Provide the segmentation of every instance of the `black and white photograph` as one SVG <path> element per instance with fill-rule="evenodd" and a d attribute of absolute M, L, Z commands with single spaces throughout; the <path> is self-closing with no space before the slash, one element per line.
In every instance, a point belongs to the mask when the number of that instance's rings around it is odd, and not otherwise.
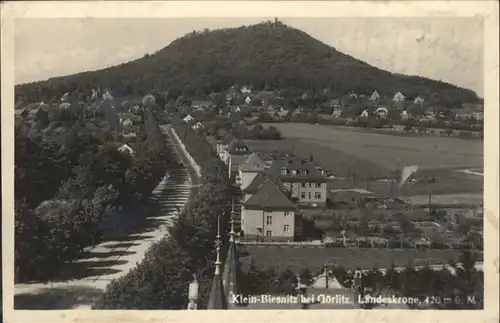
<path fill-rule="evenodd" d="M 3 243 L 3 253 L 13 254 L 9 266 L 13 283 L 10 299 L 14 310 L 181 310 L 388 310 L 415 310 L 486 310 L 487 273 L 498 283 L 486 251 L 485 226 L 490 226 L 498 239 L 498 209 L 485 206 L 485 194 L 495 194 L 498 208 L 498 146 L 488 148 L 486 131 L 487 109 L 498 109 L 498 102 L 487 101 L 485 17 L 480 14 L 456 15 L 294 17 L 283 11 L 268 11 L 267 15 L 234 15 L 179 17 L 16 17 L 12 22 L 13 102 L 2 106 L 2 123 L 10 105 L 9 136 L 2 135 L 2 156 L 6 139 L 11 138 L 11 157 L 2 157 L 2 173 L 12 178 L 11 200 L 2 199 L 12 214 L 12 223 L 3 217 L 3 232 L 10 231 L 12 249 Z M 495 192 L 486 192 L 485 176 L 494 181 Z M 495 158 L 487 170 L 485 155 Z M 252 5 L 242 3 L 242 12 Z"/>

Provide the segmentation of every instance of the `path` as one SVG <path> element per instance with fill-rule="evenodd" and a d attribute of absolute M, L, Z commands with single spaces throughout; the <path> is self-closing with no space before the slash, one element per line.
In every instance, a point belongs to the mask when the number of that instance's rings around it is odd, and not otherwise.
<path fill-rule="evenodd" d="M 194 178 L 193 184 L 189 175 L 193 170 L 174 165 L 167 173 L 153 192 L 151 199 L 159 203 L 160 211 L 157 215 L 149 215 L 146 220 L 146 225 L 123 239 L 104 242 L 92 248 L 87 249 L 84 256 L 74 262 L 71 266 L 71 277 L 65 281 L 46 283 L 28 283 L 15 285 L 14 309 L 88 309 L 111 280 L 125 275 L 141 261 L 151 244 L 161 239 L 168 233 L 166 229 L 171 226 L 172 220 L 176 215 L 177 209 L 182 210 L 189 198 L 198 188 L 198 179 Z M 189 165 L 185 156 L 179 153 L 178 143 L 168 140 L 167 143 L 184 165 Z M 168 136 L 168 128 L 161 128 L 165 135 Z"/>

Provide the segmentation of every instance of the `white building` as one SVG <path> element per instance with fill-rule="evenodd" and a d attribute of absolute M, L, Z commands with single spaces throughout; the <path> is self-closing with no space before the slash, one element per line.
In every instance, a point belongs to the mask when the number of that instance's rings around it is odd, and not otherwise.
<path fill-rule="evenodd" d="M 266 180 L 258 189 L 258 191 L 244 202 L 242 208 L 241 226 L 244 233 L 244 239 L 270 240 L 293 241 L 295 237 L 295 216 L 297 208 L 289 199 L 285 193 L 271 180 Z"/>
<path fill-rule="evenodd" d="M 394 95 L 393 100 L 395 102 L 403 102 L 405 101 L 405 97 L 404 96 L 401 92 L 398 92 Z"/>
<path fill-rule="evenodd" d="M 250 96 L 247 96 L 245 100 L 246 105 L 247 104 L 250 104 L 252 102 L 252 98 L 251 100 Z"/>
<path fill-rule="evenodd" d="M 252 153 L 239 168 L 239 176 L 241 183 L 241 189 L 243 190 L 248 187 L 255 177 L 260 173 L 264 172 L 266 168 L 265 167 L 265 162 L 261 159 L 257 153 Z"/>
<path fill-rule="evenodd" d="M 183 118 L 183 121 L 186 123 L 188 123 L 194 120 L 194 117 L 190 116 L 192 115 L 187 115 L 187 116 Z"/>
<path fill-rule="evenodd" d="M 126 144 L 123 145 L 118 148 L 118 152 L 119 151 L 123 153 L 126 153 L 130 155 L 133 155 L 134 154 L 134 150 L 129 146 Z"/>
<path fill-rule="evenodd" d="M 367 110 L 365 108 L 365 111 L 364 109 L 360 115 L 361 118 L 367 118 L 369 115 Z"/>
<path fill-rule="evenodd" d="M 375 90 L 370 97 L 370 101 L 374 101 L 374 102 L 379 100 L 380 98 L 380 97 L 377 91 Z"/>
<path fill-rule="evenodd" d="M 241 89 L 241 91 L 243 94 L 247 94 L 251 93 L 251 89 L 249 87 L 245 86 L 244 85 Z"/>
<path fill-rule="evenodd" d="M 403 120 L 407 120 L 409 119 L 409 115 L 407 111 L 405 110 L 403 110 L 400 115 L 402 121 Z"/>
<path fill-rule="evenodd" d="M 131 126 L 133 125 L 133 121 L 128 118 L 126 118 L 126 119 L 122 121 L 122 125 L 125 126 Z"/>
<path fill-rule="evenodd" d="M 192 127 L 194 130 L 199 129 L 204 127 L 204 124 L 203 123 L 198 121 L 197 123 L 196 121 L 196 123 L 192 125 Z"/>
<path fill-rule="evenodd" d="M 414 104 L 422 104 L 424 101 L 424 99 L 418 96 L 414 99 Z"/>

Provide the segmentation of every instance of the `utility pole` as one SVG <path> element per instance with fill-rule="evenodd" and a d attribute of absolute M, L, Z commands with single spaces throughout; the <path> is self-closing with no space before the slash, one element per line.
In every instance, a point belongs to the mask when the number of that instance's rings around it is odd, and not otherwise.
<path fill-rule="evenodd" d="M 428 195 L 428 219 L 430 222 L 432 211 L 432 195 L 430 190 L 429 188 Z"/>

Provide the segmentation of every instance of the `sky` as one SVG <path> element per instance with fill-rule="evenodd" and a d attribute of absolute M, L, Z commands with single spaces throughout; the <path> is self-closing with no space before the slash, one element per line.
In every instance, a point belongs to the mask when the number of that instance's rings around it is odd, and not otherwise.
<path fill-rule="evenodd" d="M 302 30 L 317 39 L 345 53 L 379 68 L 397 73 L 417 75 L 443 81 L 474 90 L 479 96 L 483 96 L 484 27 L 481 18 L 467 17 L 406 18 L 278 18 L 285 24 Z M 138 58 L 163 48 L 176 39 L 194 30 L 227 28 L 255 24 L 275 17 L 256 18 L 82 18 L 51 18 L 25 18 L 16 20 L 14 37 L 15 79 L 16 84 L 29 82 L 112 66 Z"/>

